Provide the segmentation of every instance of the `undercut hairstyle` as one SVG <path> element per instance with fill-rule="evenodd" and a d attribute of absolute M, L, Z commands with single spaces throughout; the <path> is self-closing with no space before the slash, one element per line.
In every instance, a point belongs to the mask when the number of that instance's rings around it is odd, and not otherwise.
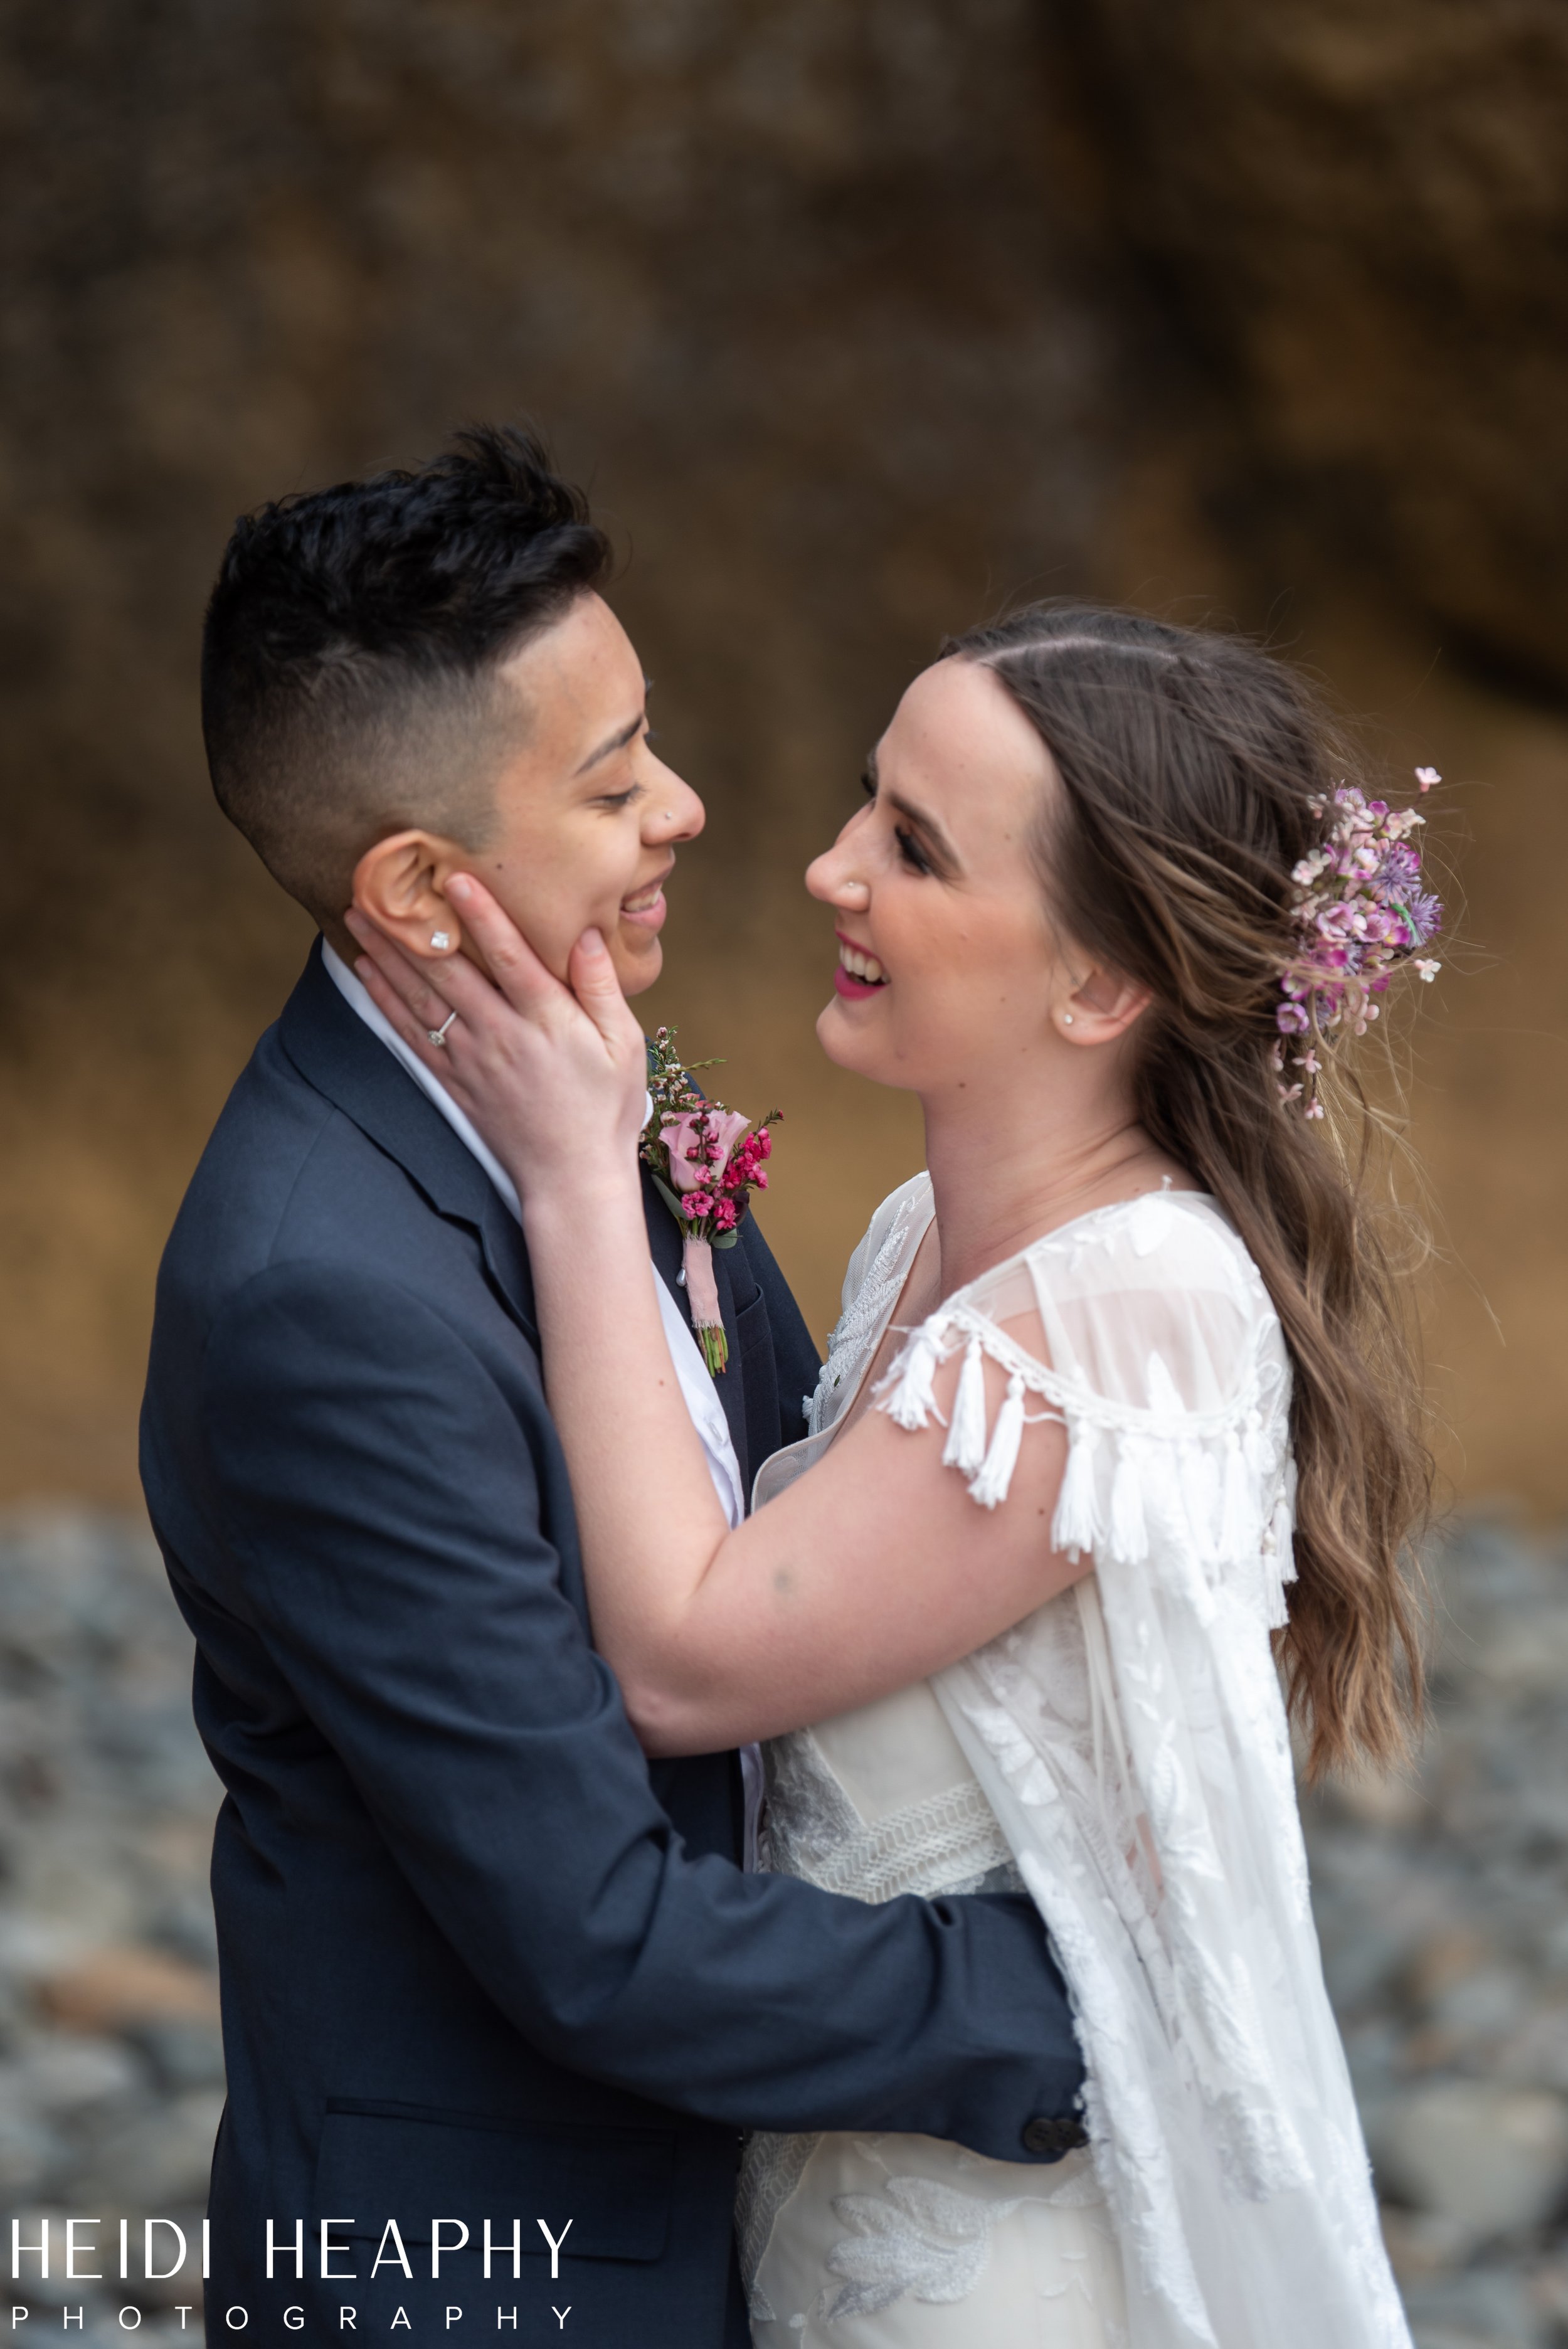
<path fill-rule="evenodd" d="M 281 885 L 320 922 L 340 916 L 350 901 L 354 866 L 375 841 L 404 829 L 425 828 L 480 850 L 491 829 L 498 764 L 526 731 L 527 713 L 498 680 L 499 666 L 608 579 L 613 554 L 581 491 L 559 478 L 540 439 L 518 429 L 479 426 L 463 431 L 430 463 L 271 502 L 235 524 L 208 605 L 202 642 L 201 715 L 209 768 L 218 802 Z"/>
<path fill-rule="evenodd" d="M 1275 1640 L 1293 1713 L 1307 1739 L 1308 1772 L 1398 1756 L 1420 1702 L 1419 1578 L 1414 1552 L 1429 1521 L 1432 1477 L 1413 1327 L 1407 1313 L 1410 1219 L 1381 1211 L 1371 1184 L 1374 1115 L 1349 1065 L 1346 1037 L 1315 1038 L 1325 1122 L 1308 1124 L 1278 1074 L 1280 981 L 1298 959 L 1294 870 L 1323 840 L 1326 805 L 1343 779 L 1377 787 L 1323 703 L 1300 675 L 1244 640 L 1095 605 L 1047 602 L 948 641 L 946 654 L 990 667 L 1050 751 L 1062 790 L 1042 804 L 1035 855 L 1049 913 L 1080 947 L 1149 988 L 1153 999 L 1138 1025 L 1137 1106 L 1143 1130 L 1215 1198 L 1244 1241 L 1274 1303 L 1293 1360 L 1292 1436 L 1298 1479 L 1288 1623 Z"/>

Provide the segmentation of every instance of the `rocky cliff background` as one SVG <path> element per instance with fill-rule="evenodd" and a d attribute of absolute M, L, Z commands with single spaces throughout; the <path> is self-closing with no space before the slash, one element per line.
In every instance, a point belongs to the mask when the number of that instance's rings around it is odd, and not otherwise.
<path fill-rule="evenodd" d="M 627 556 L 619 601 L 655 678 L 664 745 L 710 798 L 712 826 L 679 876 L 667 979 L 650 1008 L 729 1059 L 732 1096 L 789 1112 L 770 1220 L 819 1328 L 868 1205 L 919 1153 L 907 1103 L 867 1094 L 820 1064 L 810 1033 L 829 954 L 794 876 L 850 805 L 861 750 L 943 631 L 1022 591 L 1088 590 L 1255 627 L 1324 671 L 1395 761 L 1441 766 L 1472 949 L 1424 1009 L 1413 1110 L 1445 1244 L 1431 1348 L 1458 1489 L 1568 1504 L 1555 1366 L 1568 1296 L 1568 1231 L 1557 1208 L 1568 985 L 1560 947 L 1568 585 L 1559 554 L 1568 471 L 1568 22 L 1556 0 L 1283 0 L 1263 11 L 1229 0 L 9 0 L 0 14 L 4 390 L 0 404 L 0 712 L 6 788 L 0 899 L 0 1491 L 134 1495 L 133 1423 L 156 1254 L 225 1088 L 293 979 L 305 931 L 209 804 L 191 688 L 201 599 L 232 516 L 265 495 L 430 450 L 462 419 L 532 414 L 593 488 Z"/>
<path fill-rule="evenodd" d="M 711 824 L 676 877 L 666 976 L 647 1009 L 728 1061 L 727 1096 L 787 1111 L 768 1224 L 820 1331 L 869 1206 L 918 1160 L 910 1107 L 828 1070 L 811 1039 L 831 944 L 795 876 L 851 805 L 864 747 L 944 632 L 1023 592 L 1087 591 L 1253 628 L 1324 675 L 1395 767 L 1436 763 L 1464 940 L 1415 1029 L 1410 1121 L 1439 1235 L 1429 1343 L 1450 1488 L 1470 1518 L 1440 1565 L 1446 1644 L 1436 1739 L 1408 1785 L 1347 1790 L 1315 1813 L 1315 1875 L 1327 1956 L 1424 2349 L 1568 2338 L 1563 1746 L 1563 1330 L 1568 1321 L 1568 971 L 1562 912 L 1568 836 L 1568 14 L 1538 0 L 0 0 L 0 1500 L 28 1504 L 0 1541 L 0 2205 L 83 2209 L 78 2190 L 196 2205 L 219 2085 L 201 1861 L 212 1795 L 184 1722 L 184 1650 L 135 1525 L 134 1425 L 157 1252 L 222 1095 L 302 961 L 307 930 L 211 808 L 199 752 L 193 663 L 203 595 L 232 516 L 263 497 L 427 452 L 468 418 L 533 416 L 591 488 L 625 556 L 617 600 L 655 678 L 662 747 L 709 799 Z"/>

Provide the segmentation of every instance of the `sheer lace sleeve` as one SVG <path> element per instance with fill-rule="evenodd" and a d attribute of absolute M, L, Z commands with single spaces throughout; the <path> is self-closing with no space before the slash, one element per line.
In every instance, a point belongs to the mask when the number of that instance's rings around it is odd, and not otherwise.
<path fill-rule="evenodd" d="M 1377 2225 L 1368 2167 L 1314 1938 L 1287 1729 L 1269 1634 L 1284 1618 L 1292 1526 L 1288 1354 L 1268 1295 L 1241 1241 L 1209 1199 L 1171 1191 L 1079 1218 L 953 1298 L 911 1336 L 881 1390 L 880 1407 L 910 1428 L 936 1415 L 935 1366 L 961 1355 L 943 1455 L 983 1506 L 1003 1506 L 1031 1418 L 1064 1423 L 1068 1449 L 1051 1531 L 1056 1548 L 1090 1555 L 1094 1570 L 995 1640 L 935 1676 L 932 1685 L 1047 1923 L 1072 1994 L 1086 2066 L 1085 2108 L 1094 2157 L 1128 2266 L 1130 2349 L 1410 2349 Z"/>
<path fill-rule="evenodd" d="M 829 1432 L 856 1391 L 870 1356 L 874 1352 L 918 1243 L 932 1217 L 930 1177 L 923 1171 L 899 1187 L 882 1203 L 851 1259 L 842 1286 L 841 1318 L 830 1336 L 828 1352 L 815 1395 L 805 1400 L 805 1415 L 811 1436 Z"/>
<path fill-rule="evenodd" d="M 1026 1426 L 1042 1418 L 1066 1424 L 1068 1457 L 1052 1529 L 1054 1547 L 1069 1555 L 1156 1563 L 1203 1615 L 1222 1575 L 1262 1562 L 1262 1596 L 1270 1623 L 1284 1621 L 1283 1583 L 1290 1578 L 1291 1471 L 1287 1446 L 1288 1369 L 1276 1319 L 1254 1267 L 1212 1203 L 1197 1195 L 1164 1192 L 1079 1218 L 948 1300 L 911 1336 L 878 1388 L 878 1407 L 905 1428 L 925 1427 L 937 1413 L 933 1383 L 938 1364 L 963 1356 L 942 1458 L 966 1477 L 973 1499 L 992 1509 L 1006 1500 Z M 984 1359 L 1006 1371 L 1007 1389 L 988 1427 Z M 1020 1326 L 1043 1331 L 1045 1354 L 1026 1350 L 1014 1334 Z"/>

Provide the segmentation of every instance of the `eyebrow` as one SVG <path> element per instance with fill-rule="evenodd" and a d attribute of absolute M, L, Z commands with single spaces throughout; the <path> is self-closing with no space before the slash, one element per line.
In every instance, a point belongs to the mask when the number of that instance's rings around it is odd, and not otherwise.
<path fill-rule="evenodd" d="M 955 871 L 961 870 L 961 861 L 947 836 L 935 820 L 901 794 L 890 791 L 887 795 L 890 805 L 923 833 L 939 858 Z M 864 770 L 865 778 L 880 795 L 882 791 L 875 747 L 867 755 Z"/>
<path fill-rule="evenodd" d="M 608 756 L 625 747 L 637 736 L 646 720 L 645 706 L 630 721 L 598 745 L 573 772 L 573 781 L 584 774 Z M 652 692 L 652 680 L 645 678 L 645 693 Z"/>

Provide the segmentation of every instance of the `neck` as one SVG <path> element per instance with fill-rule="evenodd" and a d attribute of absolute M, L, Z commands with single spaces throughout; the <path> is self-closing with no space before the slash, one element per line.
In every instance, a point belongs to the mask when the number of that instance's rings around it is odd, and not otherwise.
<path fill-rule="evenodd" d="M 1098 1054 L 1084 1053 L 1053 1084 L 1038 1066 L 1005 1077 L 974 1070 L 959 1088 L 923 1100 L 928 1166 L 933 1185 L 942 1291 L 949 1295 L 1057 1226 L 1098 1206 L 1135 1195 L 1180 1172 L 1152 1144 L 1136 1118 L 1130 1084 L 1100 1075 Z"/>

